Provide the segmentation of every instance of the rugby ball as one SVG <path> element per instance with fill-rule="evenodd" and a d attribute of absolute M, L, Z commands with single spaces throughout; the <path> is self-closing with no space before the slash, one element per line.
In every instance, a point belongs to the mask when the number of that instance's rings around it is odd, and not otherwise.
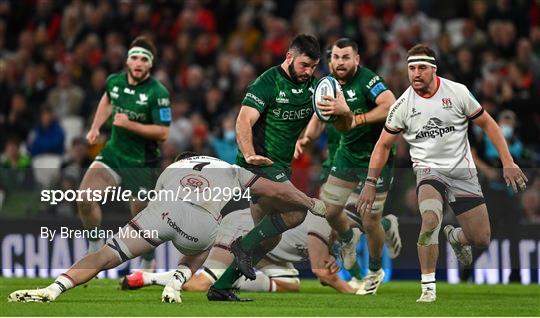
<path fill-rule="evenodd" d="M 335 120 L 335 115 L 323 115 L 316 104 L 321 101 L 323 96 L 328 96 L 337 97 L 337 92 L 341 91 L 341 87 L 338 81 L 334 77 L 330 76 L 325 76 L 319 80 L 319 81 L 316 85 L 314 92 L 312 96 L 312 103 L 313 109 L 319 119 L 324 122 L 331 122 Z"/>

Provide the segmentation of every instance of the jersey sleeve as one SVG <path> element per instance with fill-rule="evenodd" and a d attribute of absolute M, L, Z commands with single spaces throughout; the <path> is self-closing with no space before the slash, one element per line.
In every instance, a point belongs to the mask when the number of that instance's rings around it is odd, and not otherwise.
<path fill-rule="evenodd" d="M 462 110 L 464 114 L 468 119 L 472 120 L 478 117 L 482 114 L 484 110 L 477 100 L 476 99 L 468 89 L 463 84 L 462 87 L 461 87 L 463 91 L 462 95 L 463 97 L 462 103 L 460 103 L 463 108 Z"/>
<path fill-rule="evenodd" d="M 375 103 L 375 101 L 380 94 L 388 89 L 387 85 L 381 77 L 365 67 L 365 81 L 362 86 L 363 93 L 371 102 Z"/>
<path fill-rule="evenodd" d="M 242 102 L 242 105 L 252 107 L 256 109 L 261 113 L 268 107 L 272 100 L 272 93 L 274 90 L 272 84 L 266 81 L 264 77 L 260 77 L 253 82 L 253 83 L 249 85 L 247 92 Z"/>
<path fill-rule="evenodd" d="M 110 94 L 113 87 L 114 86 L 112 82 L 113 82 L 113 77 L 114 79 L 115 74 L 112 74 L 108 76 L 105 83 L 105 92 L 110 101 L 111 100 L 111 96 Z"/>
<path fill-rule="evenodd" d="M 167 90 L 163 85 L 159 84 L 158 88 L 156 90 L 154 98 L 152 102 L 151 110 L 152 118 L 152 123 L 156 125 L 169 126 L 172 119 L 172 115 L 171 111 L 169 94 Z"/>
<path fill-rule="evenodd" d="M 393 134 L 397 134 L 404 130 L 405 130 L 406 104 L 407 104 L 405 94 L 407 94 L 407 90 L 400 98 L 395 101 L 390 108 L 385 124 L 384 129 L 389 133 Z"/>
<path fill-rule="evenodd" d="M 255 183 L 255 181 L 260 177 L 243 168 L 236 165 L 234 165 L 232 166 L 235 171 L 236 177 L 240 186 L 243 190 L 245 190 Z"/>

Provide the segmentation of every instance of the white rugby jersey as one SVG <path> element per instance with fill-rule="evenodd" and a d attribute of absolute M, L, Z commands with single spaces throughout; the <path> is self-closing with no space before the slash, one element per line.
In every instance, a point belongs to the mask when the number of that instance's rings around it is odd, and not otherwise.
<path fill-rule="evenodd" d="M 468 121 L 478 117 L 483 113 L 483 109 L 470 92 L 464 85 L 437 76 L 437 91 L 431 97 L 425 98 L 418 95 L 411 86 L 402 94 L 390 108 L 385 125 L 385 130 L 390 133 L 395 134 L 402 132 L 405 139 L 410 146 L 410 153 L 414 168 L 432 168 L 455 179 L 466 179 L 476 174 L 475 165 L 473 161 L 467 136 Z"/>
<path fill-rule="evenodd" d="M 267 255 L 267 257 L 274 261 L 281 262 L 289 262 L 293 263 L 305 261 L 309 259 L 307 241 L 308 235 L 315 235 L 324 242 L 328 243 L 332 229 L 325 218 L 316 216 L 309 212 L 308 212 L 303 223 L 296 227 L 283 233 L 279 244 L 271 251 Z"/>
<path fill-rule="evenodd" d="M 162 173 L 158 179 L 155 190 L 159 193 L 174 193 L 174 201 L 183 201 L 190 204 L 196 205 L 206 210 L 213 215 L 216 220 L 220 218 L 220 212 L 225 205 L 232 199 L 239 199 L 238 195 L 243 196 L 247 188 L 251 186 L 259 177 L 247 170 L 240 167 L 212 157 L 204 156 L 196 156 L 177 161 L 166 168 Z M 163 196 L 158 200 L 151 200 L 148 206 L 171 201 L 172 196 L 168 195 L 167 197 Z"/>

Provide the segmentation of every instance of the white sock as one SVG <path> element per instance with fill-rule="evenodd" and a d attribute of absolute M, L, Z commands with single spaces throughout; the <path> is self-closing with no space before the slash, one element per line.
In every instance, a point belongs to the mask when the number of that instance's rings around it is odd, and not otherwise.
<path fill-rule="evenodd" d="M 155 284 L 165 286 L 171 279 L 172 278 L 175 271 L 173 271 L 175 270 L 161 273 L 142 272 L 143 282 L 145 286 L 149 285 L 153 285 Z"/>
<path fill-rule="evenodd" d="M 182 286 L 186 282 L 191 278 L 192 274 L 191 270 L 188 267 L 183 265 L 179 265 L 177 269 L 173 272 L 172 278 L 170 280 L 167 284 L 167 285 L 171 285 L 172 283 L 172 287 L 176 290 L 181 290 Z"/>
<path fill-rule="evenodd" d="M 55 298 L 62 293 L 74 287 L 75 287 L 75 285 L 73 281 L 70 277 L 65 274 L 61 274 L 55 281 L 55 282 L 48 286 L 47 289 L 48 289 L 52 292 L 55 297 Z"/>
<path fill-rule="evenodd" d="M 258 291 L 269 292 L 275 292 L 277 287 L 274 281 L 267 276 L 261 272 L 256 272 L 256 280 L 250 280 L 243 278 L 238 279 L 234 285 L 242 290 L 251 291 L 255 291 L 260 292 Z"/>
<path fill-rule="evenodd" d="M 435 272 L 428 274 L 422 274 L 421 276 L 421 280 L 422 292 L 424 292 L 427 290 L 431 290 L 434 292 L 436 292 L 436 285 Z"/>

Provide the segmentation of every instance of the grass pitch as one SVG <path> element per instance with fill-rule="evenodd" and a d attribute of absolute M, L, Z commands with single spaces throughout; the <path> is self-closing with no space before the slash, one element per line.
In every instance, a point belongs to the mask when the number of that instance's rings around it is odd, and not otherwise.
<path fill-rule="evenodd" d="M 78 287 L 60 296 L 54 303 L 7 303 L 7 295 L 16 289 L 27 289 L 46 286 L 51 283 L 52 279 L 22 279 L 0 278 L 0 316 L 534 316 L 540 316 L 540 285 L 521 286 L 516 284 L 504 285 L 479 285 L 465 284 L 459 285 L 437 284 L 438 301 L 430 304 L 419 304 L 415 302 L 420 293 L 420 282 L 392 282 L 381 286 L 377 296 L 360 296 L 339 294 L 330 288 L 321 286 L 316 280 L 302 280 L 301 293 L 255 293 L 241 292 L 241 296 L 255 299 L 254 303 L 240 303 L 208 302 L 204 293 L 182 292 L 183 304 L 165 304 L 160 302 L 161 286 L 153 286 L 134 291 L 122 291 L 117 289 L 117 281 L 101 279 L 92 281 L 87 288 Z"/>

